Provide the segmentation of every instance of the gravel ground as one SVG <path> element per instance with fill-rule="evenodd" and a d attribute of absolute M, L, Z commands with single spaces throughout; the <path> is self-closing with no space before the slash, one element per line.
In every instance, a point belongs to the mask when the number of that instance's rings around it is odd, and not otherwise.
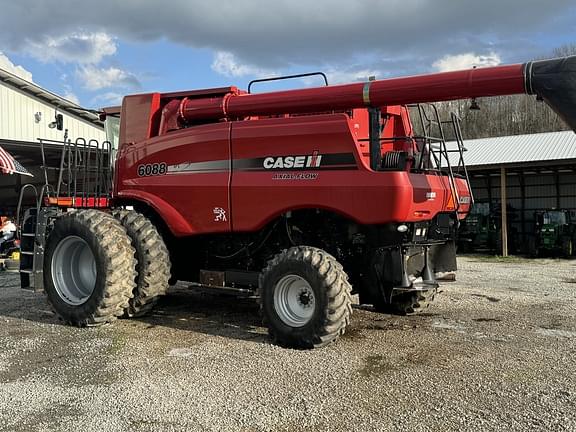
<path fill-rule="evenodd" d="M 287 350 L 271 345 L 258 321 L 257 309 L 251 301 L 192 293 L 178 288 L 165 298 L 154 315 L 144 319 L 122 321 L 96 329 L 78 329 L 60 325 L 47 308 L 42 295 L 19 290 L 16 274 L 0 273 L 0 431 L 313 431 L 395 431 L 496 431 L 575 431 L 576 423 L 576 261 L 507 259 L 461 257 L 457 282 L 443 284 L 441 293 L 426 313 L 415 317 L 392 317 L 356 307 L 352 323 L 345 337 L 325 349 L 310 351 Z"/>

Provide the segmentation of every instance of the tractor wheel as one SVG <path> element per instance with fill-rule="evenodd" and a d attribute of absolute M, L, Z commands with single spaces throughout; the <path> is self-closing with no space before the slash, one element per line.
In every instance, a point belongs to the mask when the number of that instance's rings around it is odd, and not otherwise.
<path fill-rule="evenodd" d="M 392 297 L 391 303 L 387 303 L 380 301 L 375 302 L 374 306 L 375 310 L 379 312 L 405 316 L 418 314 L 428 307 L 433 300 L 437 292 L 437 288 L 424 291 L 416 291 L 403 293 Z"/>
<path fill-rule="evenodd" d="M 392 286 L 388 285 L 382 289 L 380 280 L 375 271 L 366 271 L 362 281 L 360 301 L 363 304 L 372 304 L 376 312 L 397 315 L 413 315 L 418 313 L 427 308 L 434 298 L 437 292 L 437 288 L 432 288 L 425 291 L 414 291 L 402 293 L 392 296 L 390 303 L 383 292 L 390 292 Z M 380 257 L 375 254 L 372 263 L 379 262 Z"/>
<path fill-rule="evenodd" d="M 81 327 L 98 325 L 113 321 L 122 314 L 133 294 L 136 262 L 130 240 L 124 228 L 112 215 L 96 210 L 82 210 L 65 215 L 56 220 L 54 227 L 47 240 L 44 263 L 44 284 L 48 302 L 59 317 L 66 323 Z"/>
<path fill-rule="evenodd" d="M 564 256 L 564 257 L 568 258 L 572 256 L 574 252 L 574 245 L 572 239 L 568 238 L 562 242 L 562 252 Z"/>
<path fill-rule="evenodd" d="M 161 296 L 165 294 L 168 288 L 171 269 L 169 253 L 162 237 L 150 220 L 138 212 L 130 210 L 117 210 L 112 214 L 119 220 L 126 230 L 131 240 L 136 253 L 136 269 L 137 273 L 136 280 L 136 286 L 129 304 L 124 313 L 124 317 L 137 317 L 145 315 L 151 311 Z"/>
<path fill-rule="evenodd" d="M 344 333 L 352 314 L 351 299 L 351 288 L 346 274 L 336 259 L 324 251 L 313 247 L 299 246 L 284 251 L 274 257 L 260 275 L 260 305 L 263 321 L 274 343 L 287 347 L 305 349 L 322 347 L 335 340 Z"/>

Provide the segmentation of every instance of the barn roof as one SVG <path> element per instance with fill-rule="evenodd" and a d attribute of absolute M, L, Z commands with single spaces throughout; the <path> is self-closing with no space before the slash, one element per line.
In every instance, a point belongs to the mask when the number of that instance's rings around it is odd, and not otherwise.
<path fill-rule="evenodd" d="M 472 169 L 486 168 L 507 165 L 529 165 L 533 166 L 540 163 L 551 164 L 557 164 L 576 163 L 576 134 L 572 131 L 562 131 L 544 133 L 465 140 L 464 145 L 467 150 L 464 154 L 464 159 L 467 166 Z M 454 147 L 454 143 L 447 143 L 449 148 Z"/>

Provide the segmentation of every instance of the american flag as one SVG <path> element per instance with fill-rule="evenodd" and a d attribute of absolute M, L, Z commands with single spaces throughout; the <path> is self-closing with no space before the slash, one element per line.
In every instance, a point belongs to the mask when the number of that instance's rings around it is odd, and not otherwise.
<path fill-rule="evenodd" d="M 0 146 L 0 173 L 5 174 L 18 174 L 30 176 L 34 176 L 28 171 L 22 165 Z"/>

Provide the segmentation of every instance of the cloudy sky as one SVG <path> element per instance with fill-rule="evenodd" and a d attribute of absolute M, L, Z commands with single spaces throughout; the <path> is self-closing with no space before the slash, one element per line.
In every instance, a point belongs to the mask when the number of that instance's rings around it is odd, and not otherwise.
<path fill-rule="evenodd" d="M 87 107 L 100 107 L 117 103 L 124 94 L 152 91 L 170 91 L 230 85 L 245 87 L 248 81 L 257 77 L 322 70 L 333 83 L 363 80 L 372 75 L 384 77 L 522 61 L 549 55 L 555 47 L 576 43 L 576 0 L 214 0 L 210 1 L 186 0 L 155 1 L 149 0 L 0 0 L 0 68 L 6 69 Z M 314 85 L 309 80 L 297 85 Z"/>

